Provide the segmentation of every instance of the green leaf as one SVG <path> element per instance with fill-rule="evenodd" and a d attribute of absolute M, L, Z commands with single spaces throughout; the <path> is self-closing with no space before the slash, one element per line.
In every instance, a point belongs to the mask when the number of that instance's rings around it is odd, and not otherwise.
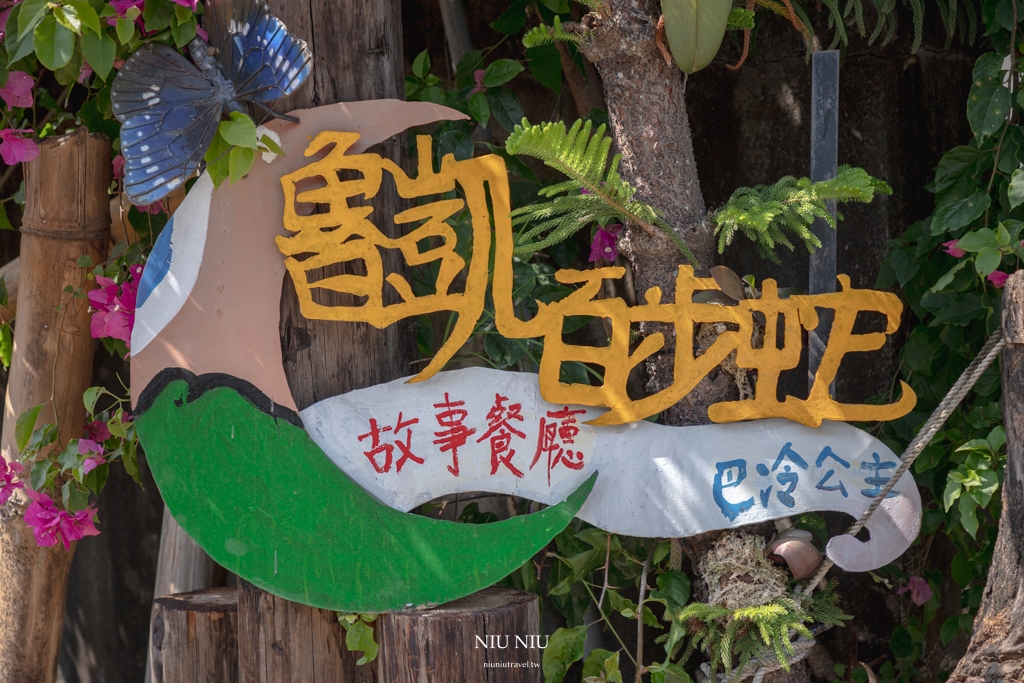
<path fill-rule="evenodd" d="M 983 277 L 988 275 L 999 267 L 1002 257 L 1002 253 L 996 249 L 986 248 L 978 252 L 975 261 L 976 272 Z"/>
<path fill-rule="evenodd" d="M 177 23 L 184 24 L 191 20 L 194 21 L 194 15 L 192 11 L 186 7 L 175 3 L 174 8 L 174 18 Z"/>
<path fill-rule="evenodd" d="M 959 626 L 959 616 L 954 616 L 946 619 L 943 623 L 940 629 L 940 637 L 943 645 L 946 645 L 956 637 L 960 631 Z"/>
<path fill-rule="evenodd" d="M 236 146 L 231 151 L 229 157 L 229 171 L 231 182 L 234 183 L 246 175 L 252 167 L 255 159 L 255 150 L 249 148 Z"/>
<path fill-rule="evenodd" d="M 270 152 L 282 156 L 286 156 L 282 148 L 278 145 L 276 141 L 268 135 L 262 135 L 259 140 L 260 145 Z"/>
<path fill-rule="evenodd" d="M 64 5 L 73 7 L 77 13 L 80 22 L 82 26 L 91 30 L 98 36 L 104 33 L 98 14 L 91 4 L 86 0 L 64 0 Z"/>
<path fill-rule="evenodd" d="M 965 588 L 973 579 L 973 574 L 966 556 L 962 553 L 957 553 L 952 560 L 950 567 L 950 575 L 961 588 Z"/>
<path fill-rule="evenodd" d="M 483 80 L 484 86 L 488 88 L 492 88 L 507 82 L 523 71 L 525 69 L 518 61 L 510 59 L 502 59 L 494 61 L 486 67 L 485 74 Z"/>
<path fill-rule="evenodd" d="M 901 659 L 914 655 L 914 646 L 913 639 L 909 631 L 902 626 L 897 626 L 890 638 L 890 647 L 895 657 Z"/>
<path fill-rule="evenodd" d="M 958 508 L 960 513 L 961 523 L 966 531 L 969 533 L 972 538 L 976 538 L 979 525 L 976 513 L 978 503 L 973 496 L 962 496 L 960 498 Z"/>
<path fill-rule="evenodd" d="M 489 24 L 491 28 L 505 35 L 512 35 L 517 33 L 522 30 L 526 23 L 526 8 L 529 4 L 524 0 L 516 0 L 494 21 Z"/>
<path fill-rule="evenodd" d="M 489 88 L 486 92 L 487 99 L 492 114 L 500 125 L 510 132 L 514 130 L 516 125 L 523 120 L 523 111 L 519 100 L 511 90 L 503 86 Z"/>
<path fill-rule="evenodd" d="M 252 119 L 243 113 L 232 112 L 229 121 L 222 121 L 219 125 L 219 132 L 224 141 L 231 145 L 248 148 L 255 150 L 258 145 L 256 130 L 256 126 Z"/>
<path fill-rule="evenodd" d="M 1017 168 L 1013 173 L 1008 188 L 1008 197 L 1011 209 L 1015 208 L 1024 202 L 1024 169 Z"/>
<path fill-rule="evenodd" d="M 965 259 L 959 261 L 936 282 L 930 290 L 934 292 L 939 292 L 950 284 L 954 279 L 957 273 L 967 265 L 968 261 Z"/>
<path fill-rule="evenodd" d="M 914 277 L 920 267 L 921 263 L 912 249 L 897 249 L 890 253 L 889 262 L 901 286 L 905 287 L 908 282 Z"/>
<path fill-rule="evenodd" d="M 0 324 L 0 360 L 5 370 L 9 369 L 11 362 L 13 347 L 13 340 L 11 327 L 7 322 Z"/>
<path fill-rule="evenodd" d="M 95 410 L 96 404 L 99 398 L 104 392 L 103 387 L 95 386 L 87 389 L 83 395 L 83 402 L 86 409 L 87 413 L 92 414 Z"/>
<path fill-rule="evenodd" d="M 16 444 L 19 451 L 23 451 L 27 445 L 35 428 L 35 424 L 40 412 L 43 408 L 43 404 L 39 404 L 23 412 L 17 419 L 15 429 L 15 434 Z"/>
<path fill-rule="evenodd" d="M 996 232 L 988 228 L 982 228 L 966 234 L 958 240 L 956 246 L 959 248 L 969 252 L 979 252 L 985 249 L 998 249 L 1000 245 Z"/>
<path fill-rule="evenodd" d="M 589 677 L 594 677 L 605 683 L 622 683 L 623 679 L 619 667 L 619 652 L 612 652 L 598 648 L 594 648 L 584 661 L 582 676 L 585 681 Z"/>
<path fill-rule="evenodd" d="M 540 0 L 541 4 L 555 14 L 563 14 L 569 11 L 569 0 Z"/>
<path fill-rule="evenodd" d="M 6 204 L 0 202 L 0 230 L 12 231 L 15 229 L 11 223 L 8 216 L 6 208 Z"/>
<path fill-rule="evenodd" d="M 431 64 L 429 55 L 427 50 L 424 50 L 416 56 L 413 63 L 412 70 L 414 75 L 422 79 L 429 73 Z"/>
<path fill-rule="evenodd" d="M 961 496 L 961 486 L 957 481 L 951 478 L 947 483 L 943 496 L 943 502 L 944 508 L 948 513 L 954 502 Z"/>
<path fill-rule="evenodd" d="M 485 127 L 490 117 L 490 109 L 485 92 L 477 92 L 472 95 L 469 101 L 469 108 L 471 117 Z"/>
<path fill-rule="evenodd" d="M 223 181 L 227 179 L 230 174 L 229 163 L 229 153 L 232 148 L 231 145 L 224 141 L 222 137 L 218 132 L 204 155 L 204 159 L 207 163 L 207 170 L 215 187 L 219 187 Z"/>
<path fill-rule="evenodd" d="M 20 11 L 18 15 L 18 29 L 17 33 L 19 39 L 23 39 L 31 33 L 42 20 L 45 14 L 49 0 L 26 0 L 20 7 Z M 9 16 L 8 21 L 12 18 Z"/>
<path fill-rule="evenodd" d="M 171 25 L 171 33 L 176 46 L 180 48 L 186 46 L 196 35 L 196 19 L 184 7 L 175 6 L 175 17 Z M 184 10 L 189 15 L 186 21 L 179 23 L 178 16 L 178 10 Z"/>
<path fill-rule="evenodd" d="M 11 30 L 6 37 L 5 42 L 5 48 L 8 55 L 7 64 L 12 65 L 32 52 L 34 48 L 34 34 L 30 31 L 24 36 L 19 36 L 17 32 Z M 16 5 L 11 9 L 11 13 L 8 17 L 8 26 L 16 25 L 23 5 Z"/>
<path fill-rule="evenodd" d="M 931 235 L 940 235 L 944 232 L 952 232 L 968 225 L 983 214 L 991 204 L 991 197 L 985 192 L 978 192 L 962 200 L 947 203 L 937 208 L 932 218 Z"/>
<path fill-rule="evenodd" d="M 175 5 L 168 0 L 145 0 L 143 15 L 144 24 L 148 32 L 161 31 L 170 27 Z"/>
<path fill-rule="evenodd" d="M 530 72 L 540 84 L 555 92 L 561 91 L 563 76 L 560 55 L 553 43 L 527 49 L 526 55 Z"/>
<path fill-rule="evenodd" d="M 73 33 L 81 35 L 82 31 L 82 23 L 76 9 L 72 6 L 54 7 L 53 14 L 54 18 L 63 26 Z"/>
<path fill-rule="evenodd" d="M 941 203 L 945 196 L 956 190 L 956 195 L 960 197 L 968 196 L 980 188 L 977 178 L 985 168 L 992 164 L 992 151 L 983 151 L 967 146 L 958 146 L 947 152 L 941 159 L 937 167 L 934 185 L 937 199 Z"/>
<path fill-rule="evenodd" d="M 347 628 L 346 641 L 346 645 L 349 651 L 359 651 L 364 653 L 357 661 L 357 665 L 363 665 L 376 659 L 378 653 L 379 647 L 374 638 L 374 630 L 363 619 L 359 619 Z"/>
<path fill-rule="evenodd" d="M 1012 107 L 1010 90 L 999 82 L 986 82 L 981 86 L 976 85 L 972 87 L 967 106 L 967 116 L 973 132 L 980 140 L 992 135 L 1001 128 Z"/>
<path fill-rule="evenodd" d="M 30 475 L 29 479 L 30 485 L 34 490 L 38 491 L 44 488 L 48 482 L 52 462 L 46 459 L 35 461 L 30 471 Z"/>
<path fill-rule="evenodd" d="M 704 0 L 700 3 L 689 0 L 662 0 L 661 7 L 664 18 L 665 34 L 673 57 L 678 67 L 686 73 L 693 73 L 705 67 L 713 60 L 721 45 L 728 23 L 732 6 L 731 0 Z"/>
<path fill-rule="evenodd" d="M 674 612 L 686 605 L 689 599 L 691 591 L 691 584 L 690 577 L 682 571 L 670 570 L 657 577 L 657 584 L 658 588 L 651 593 L 651 598 L 657 600 L 665 600 L 666 605 L 670 611 Z"/>
<path fill-rule="evenodd" d="M 136 28 L 134 23 L 128 19 L 120 16 L 116 21 L 116 32 L 118 40 L 121 45 L 127 45 L 132 39 L 135 33 Z"/>
<path fill-rule="evenodd" d="M 40 62 L 47 68 L 51 70 L 57 70 L 69 63 L 73 54 L 75 42 L 75 35 L 65 27 L 57 22 L 53 15 L 47 15 L 37 26 L 34 33 L 35 52 Z"/>
<path fill-rule="evenodd" d="M 689 675 L 683 668 L 675 664 L 659 664 L 655 663 L 646 667 L 647 671 L 651 674 L 651 683 L 693 683 L 693 679 Z"/>
<path fill-rule="evenodd" d="M 90 32 L 82 34 L 81 45 L 84 58 L 98 76 L 105 81 L 112 69 L 116 54 L 117 44 L 105 33 L 94 34 Z"/>
<path fill-rule="evenodd" d="M 575 662 L 582 659 L 586 632 L 586 626 L 582 625 L 574 628 L 559 628 L 550 637 L 547 647 L 544 651 L 542 661 L 542 670 L 544 675 L 545 683 L 561 683 L 570 666 Z"/>

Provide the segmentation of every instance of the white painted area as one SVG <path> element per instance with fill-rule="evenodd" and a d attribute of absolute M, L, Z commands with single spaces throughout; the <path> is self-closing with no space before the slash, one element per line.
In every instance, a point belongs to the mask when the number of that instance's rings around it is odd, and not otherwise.
<path fill-rule="evenodd" d="M 408 384 L 403 380 L 355 391 L 314 404 L 300 413 L 313 440 L 352 478 L 387 505 L 404 511 L 447 493 L 478 491 L 512 494 L 549 504 L 560 502 L 595 471 L 600 472 L 595 487 L 579 517 L 609 532 L 642 537 L 681 537 L 814 511 L 837 510 L 858 517 L 869 506 L 878 483 L 865 481 L 876 475 L 875 460 L 884 466 L 877 474 L 884 482 L 899 460 L 882 442 L 846 423 L 827 422 L 817 430 L 782 419 L 690 427 L 672 427 L 643 422 L 615 427 L 593 427 L 581 423 L 598 415 L 600 410 L 582 408 L 572 444 L 560 440 L 551 455 L 573 450 L 572 465 L 583 463 L 578 471 L 557 463 L 549 470 L 548 450 L 537 455 L 541 420 L 563 422 L 548 415 L 565 408 L 542 400 L 535 375 L 473 368 L 440 373 L 424 383 Z M 896 487 L 897 495 L 884 501 L 867 524 L 872 540 L 866 544 L 849 537 L 832 539 L 828 554 L 842 568 L 860 572 L 882 566 L 902 555 L 919 532 L 921 505 L 917 487 L 908 472 Z M 506 408 L 518 404 L 521 420 L 508 421 L 523 437 L 509 433 L 510 464 L 523 473 L 521 479 L 501 462 L 492 476 L 491 438 L 478 441 L 488 429 L 487 416 L 498 394 L 507 398 Z M 459 476 L 452 474 L 453 456 L 439 449 L 445 430 L 437 416 L 447 410 L 466 410 L 462 425 L 475 431 L 458 450 Z M 407 458 L 400 472 L 396 469 L 402 454 L 397 439 L 423 464 Z M 370 419 L 378 421 L 379 451 L 374 455 Z M 801 467 L 792 457 L 779 458 L 787 445 L 807 466 Z M 826 446 L 849 467 L 828 456 L 816 464 Z M 445 393 L 449 402 L 463 401 L 465 405 L 445 409 Z M 399 416 L 403 425 L 394 438 Z M 716 476 L 721 484 L 716 500 Z M 792 489 L 791 498 L 779 493 Z"/>
<path fill-rule="evenodd" d="M 132 354 L 139 354 L 176 315 L 190 295 L 198 277 L 206 241 L 213 184 L 208 174 L 204 173 L 192 187 L 174 214 L 174 222 L 171 240 L 171 263 L 167 273 L 150 294 L 143 306 L 137 308 L 131 343 Z"/>

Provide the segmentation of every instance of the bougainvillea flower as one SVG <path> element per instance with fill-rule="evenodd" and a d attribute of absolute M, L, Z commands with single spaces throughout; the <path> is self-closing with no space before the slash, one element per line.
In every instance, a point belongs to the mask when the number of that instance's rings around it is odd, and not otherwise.
<path fill-rule="evenodd" d="M 933 594 L 931 587 L 925 579 L 919 576 L 912 576 L 909 580 L 908 585 L 900 588 L 898 594 L 910 592 L 912 601 L 919 606 L 923 605 L 931 599 Z"/>
<path fill-rule="evenodd" d="M 82 469 L 84 474 L 87 474 L 100 465 L 107 463 L 103 455 L 104 450 L 102 445 L 90 439 L 79 439 L 78 446 L 79 455 L 90 455 L 83 462 Z"/>
<path fill-rule="evenodd" d="M 478 69 L 474 71 L 474 78 L 476 85 L 475 87 L 471 89 L 470 93 L 485 92 L 487 89 L 483 82 L 486 71 L 482 69 Z"/>
<path fill-rule="evenodd" d="M 105 458 L 101 455 L 94 455 L 84 460 L 82 468 L 83 474 L 88 474 L 98 466 L 106 463 Z"/>
<path fill-rule="evenodd" d="M 119 154 L 112 160 L 113 177 L 118 180 L 123 177 L 126 160 L 124 156 Z"/>
<path fill-rule="evenodd" d="M 80 70 L 79 76 L 77 82 L 81 84 L 85 84 L 88 80 L 94 73 L 92 67 L 87 64 L 83 64 Z"/>
<path fill-rule="evenodd" d="M 617 245 L 618 237 L 618 233 L 621 228 L 617 223 L 606 227 L 598 229 L 592 241 L 591 250 L 589 261 L 593 262 L 603 259 L 609 262 L 613 262 L 618 257 Z"/>
<path fill-rule="evenodd" d="M 197 25 L 196 30 L 197 35 L 205 41 L 209 42 L 209 36 L 206 30 L 201 27 Z"/>
<path fill-rule="evenodd" d="M 947 248 L 942 251 L 956 258 L 960 258 L 966 255 L 966 251 L 957 247 L 958 241 L 960 240 L 953 240 L 943 243 L 943 246 Z"/>
<path fill-rule="evenodd" d="M 1007 273 L 997 270 L 991 273 L 987 276 L 987 280 L 997 288 L 1002 288 L 1005 284 L 1009 276 Z"/>
<path fill-rule="evenodd" d="M 22 471 L 21 465 L 15 461 L 8 464 L 2 455 L 0 455 L 0 506 L 7 502 L 14 491 L 23 487 L 21 481 L 17 480 Z"/>
<path fill-rule="evenodd" d="M 72 514 L 60 508 L 48 495 L 29 489 L 24 489 L 32 501 L 25 512 L 24 519 L 26 524 L 32 528 L 38 546 L 47 547 L 54 546 L 59 539 L 68 551 L 71 543 L 86 536 L 95 536 L 100 534 L 93 521 L 97 511 L 91 506 Z"/>
<path fill-rule="evenodd" d="M 33 96 L 34 80 L 29 74 L 19 71 L 9 73 L 6 85 L 0 89 L 0 96 L 10 108 L 26 108 L 33 106 Z"/>
<path fill-rule="evenodd" d="M 134 265 L 129 268 L 128 280 L 119 285 L 109 278 L 102 276 L 95 278 L 99 288 L 89 292 L 88 297 L 94 312 L 89 326 L 92 338 L 108 338 L 118 339 L 125 342 L 129 349 L 131 333 L 134 324 L 138 285 L 142 269 L 142 265 Z"/>
<path fill-rule="evenodd" d="M 189 9 L 195 11 L 199 0 L 171 0 L 176 4 L 180 5 Z"/>
<path fill-rule="evenodd" d="M 38 157 L 39 149 L 35 141 L 20 136 L 24 134 L 30 134 L 34 132 L 30 129 L 1 129 L 0 134 L 0 157 L 6 165 L 11 166 L 24 161 L 30 161 Z"/>
<path fill-rule="evenodd" d="M 86 438 L 99 443 L 102 443 L 111 438 L 111 433 L 107 425 L 104 421 L 96 419 L 86 425 L 84 434 Z"/>

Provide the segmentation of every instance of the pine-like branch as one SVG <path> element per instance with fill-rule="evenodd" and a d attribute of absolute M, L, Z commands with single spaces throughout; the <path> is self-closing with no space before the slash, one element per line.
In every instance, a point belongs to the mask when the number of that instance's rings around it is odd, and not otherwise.
<path fill-rule="evenodd" d="M 562 122 L 545 123 L 531 126 L 524 118 L 522 125 L 518 125 L 506 141 L 506 150 L 512 154 L 533 156 L 566 176 L 568 180 L 542 189 L 538 195 L 555 199 L 520 208 L 512 212 L 513 224 L 519 226 L 530 226 L 519 235 L 514 253 L 521 258 L 527 258 L 535 252 L 563 241 L 590 224 L 616 219 L 636 225 L 650 231 L 660 230 L 666 234 L 689 261 L 697 266 L 695 257 L 675 231 L 665 222 L 660 212 L 652 206 L 633 198 L 635 190 L 617 173 L 620 155 L 609 158 L 612 141 L 601 124 L 591 136 L 592 122 L 577 120 L 567 132 Z"/>
<path fill-rule="evenodd" d="M 841 166 L 835 179 L 813 183 L 807 178 L 796 179 L 788 175 L 772 185 L 737 189 L 723 207 L 713 215 L 720 253 L 731 243 L 738 232 L 744 234 L 756 244 L 761 255 L 776 263 L 780 262 L 774 248 L 779 245 L 794 249 L 790 236 L 803 243 L 811 253 L 822 245 L 809 228 L 815 219 L 823 219 L 834 229 L 841 213 L 834 219 L 828 209 L 826 201 L 870 203 L 876 194 L 892 194 L 891 188 L 884 182 L 871 176 L 861 168 Z"/>

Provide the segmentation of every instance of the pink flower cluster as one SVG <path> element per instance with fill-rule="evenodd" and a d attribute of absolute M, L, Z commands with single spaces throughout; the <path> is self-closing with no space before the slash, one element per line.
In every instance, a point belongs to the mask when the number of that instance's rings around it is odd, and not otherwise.
<path fill-rule="evenodd" d="M 618 237 L 621 230 L 622 226 L 618 224 L 612 224 L 605 227 L 599 228 L 593 238 L 589 259 L 590 263 L 603 259 L 610 263 L 615 261 L 618 255 L 617 247 Z"/>
<path fill-rule="evenodd" d="M 1009 274 L 999 270 L 995 270 L 985 278 L 996 288 L 1003 288 L 1009 276 Z M 948 254 L 956 258 L 962 258 L 968 253 L 957 246 L 960 240 L 952 240 L 943 243 L 944 248 L 943 252 Z"/>
<path fill-rule="evenodd" d="M 6 503 L 15 490 L 23 488 L 20 478 L 23 471 L 22 465 L 15 460 L 8 464 L 4 457 L 0 454 L 0 505 Z"/>
<path fill-rule="evenodd" d="M 88 297 L 94 311 L 89 329 L 93 338 L 111 338 L 124 341 L 130 350 L 131 332 L 134 324 L 138 285 L 141 275 L 142 265 L 134 265 L 129 268 L 128 280 L 119 285 L 109 278 L 101 276 L 96 277 L 99 288 L 89 292 Z"/>
<path fill-rule="evenodd" d="M 95 536 L 100 534 L 94 523 L 96 512 L 94 507 L 90 506 L 73 514 L 58 507 L 52 498 L 46 494 L 26 488 L 26 493 L 32 501 L 26 510 L 24 518 L 27 525 L 31 527 L 37 544 L 42 547 L 54 546 L 59 539 L 67 550 L 71 549 L 69 544 L 86 536 Z"/>
<path fill-rule="evenodd" d="M 909 580 L 908 585 L 900 588 L 897 592 L 899 594 L 910 592 L 912 601 L 919 606 L 923 605 L 931 599 L 933 595 L 933 591 L 927 581 L 923 578 L 919 576 L 912 576 Z"/>
<path fill-rule="evenodd" d="M 7 83 L 0 90 L 0 96 L 9 108 L 27 108 L 32 106 L 34 101 L 33 96 L 34 80 L 30 75 L 24 72 L 16 71 L 9 73 Z"/>
<path fill-rule="evenodd" d="M 82 468 L 83 474 L 87 474 L 99 466 L 106 463 L 103 446 L 96 441 L 89 439 L 83 438 L 78 441 L 78 450 L 80 455 L 86 455 L 90 456 L 84 460 Z"/>

